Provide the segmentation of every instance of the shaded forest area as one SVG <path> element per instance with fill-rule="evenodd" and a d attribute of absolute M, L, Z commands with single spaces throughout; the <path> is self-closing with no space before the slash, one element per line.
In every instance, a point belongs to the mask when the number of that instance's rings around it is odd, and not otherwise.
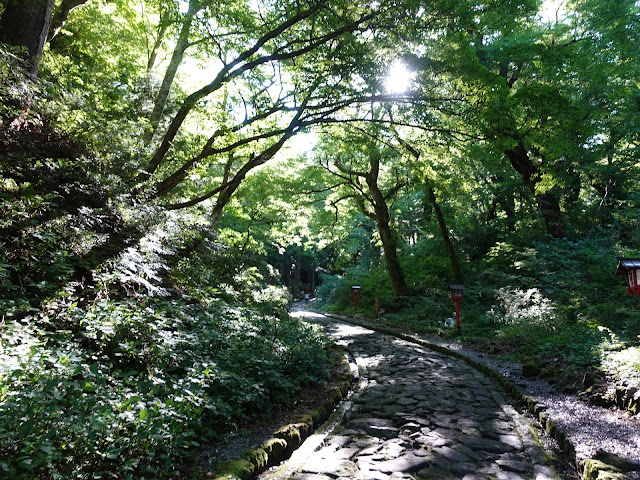
<path fill-rule="evenodd" d="M 0 0 L 0 473 L 9 478 L 166 478 L 183 476 L 203 445 L 222 441 L 251 421 L 292 403 L 301 389 L 327 380 L 333 360 L 321 331 L 286 315 L 292 301 L 308 291 L 322 309 L 353 312 L 352 285 L 359 285 L 358 314 L 394 325 L 461 341 L 499 357 L 523 362 L 527 372 L 594 403 L 612 404 L 611 383 L 640 389 L 640 302 L 626 293 L 624 278 L 615 275 L 618 256 L 640 258 L 640 6 L 632 0 L 574 0 L 560 5 L 535 1 L 455 1 L 229 0 Z M 453 310 L 447 285 L 465 284 L 461 331 L 444 327 Z"/>

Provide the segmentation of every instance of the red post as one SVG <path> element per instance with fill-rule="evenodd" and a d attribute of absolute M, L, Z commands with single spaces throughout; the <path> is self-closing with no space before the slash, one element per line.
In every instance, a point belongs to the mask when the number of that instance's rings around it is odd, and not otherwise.
<path fill-rule="evenodd" d="M 357 312 L 357 303 L 358 293 L 361 287 L 356 285 L 355 285 L 353 286 L 352 287 L 352 291 L 354 295 L 354 312 L 358 313 Z"/>
<path fill-rule="evenodd" d="M 451 284 L 449 287 L 451 295 L 451 300 L 455 302 L 456 312 L 456 328 L 460 330 L 460 302 L 463 298 L 463 292 L 465 288 L 462 284 Z"/>

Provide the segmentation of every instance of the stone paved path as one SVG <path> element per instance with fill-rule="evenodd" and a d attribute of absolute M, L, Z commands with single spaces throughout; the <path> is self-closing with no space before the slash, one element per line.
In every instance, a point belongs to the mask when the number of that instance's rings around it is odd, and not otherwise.
<path fill-rule="evenodd" d="M 514 409 L 490 380 L 460 360 L 363 328 L 339 323 L 327 317 L 309 312 L 297 312 L 309 320 L 323 324 L 328 334 L 337 342 L 347 347 L 357 361 L 361 378 L 355 393 L 335 416 L 333 423 L 308 439 L 292 458 L 276 469 L 262 474 L 261 479 L 320 480 L 336 479 L 443 479 L 486 480 L 558 479 L 557 474 L 546 463 L 546 455 L 538 445 L 526 420 Z"/>

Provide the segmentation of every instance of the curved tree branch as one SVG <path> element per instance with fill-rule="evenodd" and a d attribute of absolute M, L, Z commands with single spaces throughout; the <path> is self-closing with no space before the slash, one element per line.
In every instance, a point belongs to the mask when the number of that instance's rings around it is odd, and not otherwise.
<path fill-rule="evenodd" d="M 59 7 L 55 10 L 51 20 L 49 31 L 47 38 L 47 42 L 51 42 L 51 40 L 57 36 L 64 26 L 70 12 L 74 9 L 88 2 L 90 0 L 63 0 Z"/>

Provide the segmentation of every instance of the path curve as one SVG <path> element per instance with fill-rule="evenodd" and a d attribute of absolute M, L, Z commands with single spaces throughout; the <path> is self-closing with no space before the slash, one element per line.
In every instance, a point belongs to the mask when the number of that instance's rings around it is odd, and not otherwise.
<path fill-rule="evenodd" d="M 360 380 L 353 395 L 334 414 L 327 425 L 311 436 L 291 458 L 278 467 L 262 474 L 259 478 L 264 480 L 393 479 L 534 480 L 560 479 L 549 463 L 548 457 L 537 441 L 535 431 L 491 380 L 461 360 L 361 327 L 342 323 L 321 314 L 302 310 L 291 314 L 322 325 L 329 336 L 353 354 L 360 371 Z"/>

